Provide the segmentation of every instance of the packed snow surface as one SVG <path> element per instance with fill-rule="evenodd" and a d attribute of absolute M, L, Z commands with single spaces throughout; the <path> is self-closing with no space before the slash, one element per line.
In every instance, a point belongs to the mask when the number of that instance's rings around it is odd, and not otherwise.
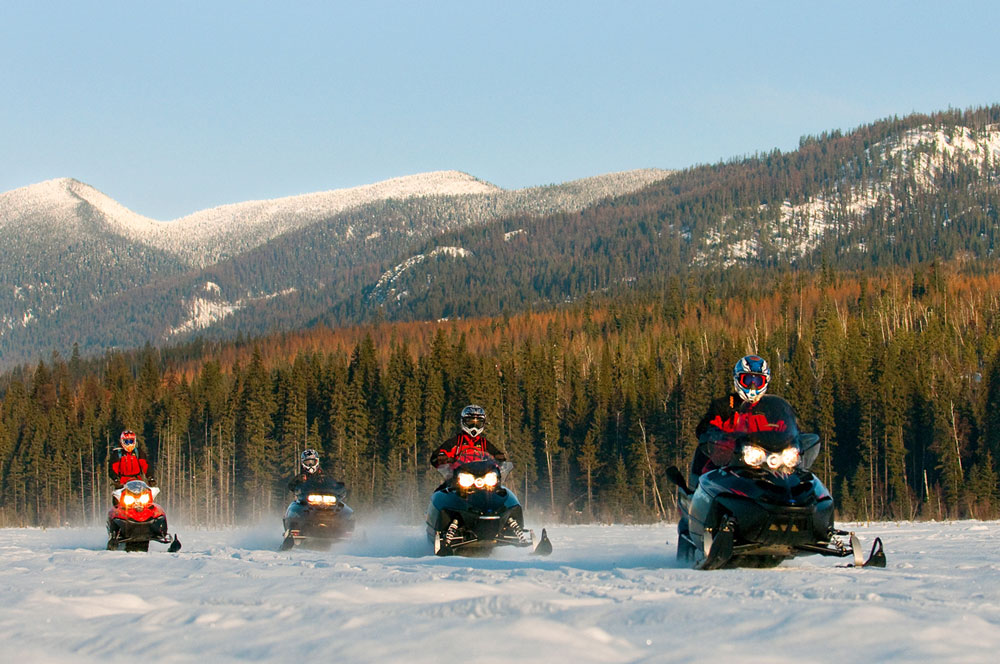
<path fill-rule="evenodd" d="M 207 530 L 177 527 L 184 549 L 173 555 L 154 542 L 148 554 L 103 551 L 103 529 L 4 529 L 0 531 L 0 645 L 6 662 L 105 662 L 132 656 L 155 662 L 442 662 L 804 662 L 995 662 L 1000 646 L 1000 521 L 853 525 L 865 543 L 881 535 L 890 561 L 886 569 L 838 568 L 839 560 L 809 556 L 768 570 L 694 571 L 677 564 L 675 526 L 550 526 L 554 554 L 544 559 L 511 548 L 483 558 L 436 558 L 430 554 L 421 528 L 374 522 L 362 525 L 364 536 L 330 550 L 278 552 L 280 521 L 253 529 Z"/>

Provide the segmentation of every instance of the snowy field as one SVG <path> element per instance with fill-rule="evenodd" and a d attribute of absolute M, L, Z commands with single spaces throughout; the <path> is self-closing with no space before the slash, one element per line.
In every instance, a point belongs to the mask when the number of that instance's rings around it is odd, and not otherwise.
<path fill-rule="evenodd" d="M 522 550 L 504 550 L 484 559 L 430 557 L 421 528 L 367 523 L 364 538 L 326 552 L 298 550 L 278 554 L 280 522 L 271 527 L 217 531 L 177 528 L 185 548 L 177 555 L 154 543 L 149 554 L 103 551 L 103 529 L 0 529 L 0 650 L 2 662 L 105 662 L 113 660 L 204 663 L 247 661 L 286 662 L 680 662 L 995 662 L 1000 660 L 1000 522 L 884 523 L 856 528 L 864 544 L 881 535 L 888 555 L 888 569 L 837 569 L 840 560 L 809 557 L 767 570 L 692 571 L 676 564 L 674 525 L 549 527 L 554 553 L 548 558 L 530 557 Z"/>

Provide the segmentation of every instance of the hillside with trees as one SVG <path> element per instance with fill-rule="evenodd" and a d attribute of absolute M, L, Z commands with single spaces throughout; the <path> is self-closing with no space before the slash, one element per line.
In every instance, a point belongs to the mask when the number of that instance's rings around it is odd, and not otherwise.
<path fill-rule="evenodd" d="M 300 449 L 314 446 L 351 489 L 351 501 L 362 513 L 385 508 L 418 523 L 437 478 L 428 463 L 430 451 L 454 429 L 461 405 L 480 402 L 489 413 L 488 433 L 516 464 L 512 482 L 529 509 L 566 521 L 646 521 L 673 516 L 672 490 L 663 477 L 666 466 L 688 464 L 695 442 L 692 431 L 710 399 L 729 390 L 734 361 L 752 350 L 771 361 L 772 393 L 784 395 L 798 411 L 801 428 L 821 434 L 824 449 L 814 468 L 834 491 L 841 519 L 996 517 L 1000 512 L 996 462 L 1000 449 L 1000 276 L 995 259 L 922 262 L 910 268 L 761 272 L 737 267 L 727 278 L 668 278 L 661 288 L 587 297 L 569 305 L 504 317 L 324 328 L 227 343 L 199 341 L 175 348 L 110 353 L 98 359 L 55 357 L 4 375 L 0 387 L 0 525 L 45 525 L 101 519 L 108 503 L 107 454 L 122 428 L 136 429 L 174 519 L 222 525 L 257 518 L 275 519 L 287 499 L 282 482 L 293 472 Z"/>
<path fill-rule="evenodd" d="M 988 108 L 889 119 L 853 130 L 803 138 L 798 151 L 769 153 L 688 169 L 643 189 L 580 211 L 534 219 L 513 216 L 488 225 L 440 234 L 382 269 L 388 270 L 411 255 L 428 255 L 437 247 L 463 248 L 465 258 L 440 257 L 423 261 L 395 276 L 390 288 L 380 288 L 373 278 L 333 305 L 323 320 L 328 323 L 371 320 L 376 315 L 392 320 L 494 315 L 580 299 L 590 293 L 661 289 L 672 277 L 727 280 L 728 269 L 750 267 L 754 274 L 800 270 L 862 270 L 915 265 L 934 260 L 994 258 L 1000 235 L 1000 105 Z"/>

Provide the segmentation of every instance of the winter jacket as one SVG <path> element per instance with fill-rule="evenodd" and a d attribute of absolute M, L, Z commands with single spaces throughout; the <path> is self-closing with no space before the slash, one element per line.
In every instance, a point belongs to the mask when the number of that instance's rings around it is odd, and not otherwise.
<path fill-rule="evenodd" d="M 134 452 L 126 452 L 120 448 L 115 448 L 109 460 L 109 476 L 116 482 L 117 486 L 124 486 L 127 482 L 137 479 L 146 479 L 149 475 L 149 464 L 145 459 L 140 457 Z"/>
<path fill-rule="evenodd" d="M 699 443 L 703 442 L 702 437 L 707 433 L 715 432 L 728 433 L 751 433 L 772 430 L 785 430 L 786 422 L 769 423 L 764 415 L 752 412 L 755 404 L 750 404 L 744 413 L 739 412 L 744 403 L 736 393 L 713 401 L 696 428 Z M 716 453 L 711 456 L 706 454 L 701 444 L 696 450 L 691 469 L 692 475 L 700 475 L 723 465 L 731 456 L 735 443 L 733 439 L 724 437 L 712 445 Z"/>
<path fill-rule="evenodd" d="M 436 468 L 441 465 L 451 463 L 456 459 L 461 451 L 468 449 L 475 449 L 483 451 L 491 455 L 499 463 L 506 461 L 506 454 L 494 446 L 486 437 L 481 435 L 474 439 L 463 431 L 446 441 L 431 455 L 430 464 Z"/>
<path fill-rule="evenodd" d="M 308 483 L 313 483 L 317 485 L 326 483 L 326 477 L 322 469 L 318 467 L 314 473 L 308 473 L 304 467 L 300 467 L 299 473 L 292 477 L 288 484 L 288 490 L 294 494 L 299 488 Z"/>

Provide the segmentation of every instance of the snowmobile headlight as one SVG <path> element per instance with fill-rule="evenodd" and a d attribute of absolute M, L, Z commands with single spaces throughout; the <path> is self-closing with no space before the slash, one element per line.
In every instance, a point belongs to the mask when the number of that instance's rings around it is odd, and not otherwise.
<path fill-rule="evenodd" d="M 484 483 L 486 486 L 491 488 L 496 486 L 498 482 L 498 477 L 496 472 L 489 472 L 483 477 Z"/>
<path fill-rule="evenodd" d="M 794 468 L 798 465 L 800 457 L 799 452 L 797 448 L 792 447 L 784 450 L 781 455 L 782 462 L 784 466 L 790 469 Z"/>
<path fill-rule="evenodd" d="M 753 445 L 745 445 L 743 448 L 743 460 L 745 464 L 756 468 L 761 466 L 767 458 L 767 453 L 763 448 Z"/>
<path fill-rule="evenodd" d="M 460 487 L 467 489 L 471 487 L 475 484 L 476 478 L 470 473 L 459 473 L 458 478 L 458 483 Z"/>
<path fill-rule="evenodd" d="M 336 503 L 337 499 L 335 495 L 313 494 L 309 494 L 307 497 L 307 503 L 314 505 L 332 505 Z"/>
<path fill-rule="evenodd" d="M 767 459 L 767 463 L 768 467 L 772 470 L 776 470 L 784 465 L 783 464 L 781 455 L 775 453 L 768 455 Z"/>
<path fill-rule="evenodd" d="M 136 501 L 136 497 L 131 494 L 125 494 L 122 499 L 123 504 L 128 507 L 132 506 Z"/>

